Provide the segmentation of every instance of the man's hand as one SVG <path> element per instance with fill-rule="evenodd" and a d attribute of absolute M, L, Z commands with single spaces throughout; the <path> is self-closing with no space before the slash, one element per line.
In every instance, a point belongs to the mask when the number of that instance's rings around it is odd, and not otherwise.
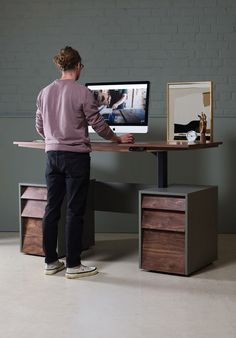
<path fill-rule="evenodd" d="M 113 136 L 112 141 L 120 143 L 134 143 L 134 137 L 133 135 L 129 133 L 130 134 L 125 134 L 121 136 L 114 135 L 114 138 Z"/>
<path fill-rule="evenodd" d="M 134 141 L 134 136 L 131 134 L 126 134 L 124 135 L 123 135 L 119 137 L 120 139 L 120 143 L 133 143 Z"/>

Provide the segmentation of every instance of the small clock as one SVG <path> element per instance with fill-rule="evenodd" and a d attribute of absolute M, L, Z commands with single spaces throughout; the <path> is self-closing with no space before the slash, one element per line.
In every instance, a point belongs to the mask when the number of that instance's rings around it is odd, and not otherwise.
<path fill-rule="evenodd" d="M 198 135 L 197 134 L 194 130 L 192 130 L 186 133 L 186 137 L 189 143 L 190 142 L 195 142 L 197 138 Z"/>

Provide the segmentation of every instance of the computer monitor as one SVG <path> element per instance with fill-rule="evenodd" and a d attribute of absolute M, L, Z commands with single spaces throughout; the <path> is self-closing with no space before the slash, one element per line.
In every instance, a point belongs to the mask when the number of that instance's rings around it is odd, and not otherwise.
<path fill-rule="evenodd" d="M 137 81 L 135 82 L 117 82 L 95 83 L 86 83 L 86 85 L 92 92 L 95 98 L 98 103 L 99 111 L 112 130 L 119 133 L 147 133 L 148 129 L 148 115 L 149 89 L 150 85 L 149 81 Z M 89 132 L 94 132 L 93 128 L 89 126 Z"/>

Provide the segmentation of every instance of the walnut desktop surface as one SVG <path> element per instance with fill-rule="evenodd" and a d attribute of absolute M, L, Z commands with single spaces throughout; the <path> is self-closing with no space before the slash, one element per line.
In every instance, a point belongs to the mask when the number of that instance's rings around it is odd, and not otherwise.
<path fill-rule="evenodd" d="M 168 158 L 167 160 L 168 151 L 192 150 L 212 148 L 213 147 L 217 147 L 223 142 L 212 142 L 208 141 L 204 143 L 198 142 L 189 143 L 185 141 L 170 141 L 172 142 L 163 141 L 136 142 L 132 144 L 121 144 L 109 142 L 92 141 L 91 144 L 92 151 L 127 152 L 148 152 L 156 155 L 157 161 L 157 183 L 159 188 L 163 188 L 168 186 Z M 36 141 L 17 141 L 13 143 L 21 147 L 40 149 L 45 149 L 45 143 L 41 140 Z"/>
<path fill-rule="evenodd" d="M 223 143 L 221 142 L 213 142 L 199 143 L 201 142 L 190 143 L 183 141 L 182 142 L 178 141 L 174 142 L 174 141 L 169 142 L 167 141 L 156 141 L 140 142 L 136 142 L 132 144 L 120 144 L 111 142 L 97 141 L 91 141 L 92 151 L 108 151 L 121 152 L 138 151 L 157 152 L 161 151 L 180 150 L 186 150 L 203 149 L 208 148 L 217 147 Z M 18 141 L 12 142 L 20 147 L 40 149 L 45 149 L 45 143 L 41 140 L 37 140 L 33 141 Z"/>

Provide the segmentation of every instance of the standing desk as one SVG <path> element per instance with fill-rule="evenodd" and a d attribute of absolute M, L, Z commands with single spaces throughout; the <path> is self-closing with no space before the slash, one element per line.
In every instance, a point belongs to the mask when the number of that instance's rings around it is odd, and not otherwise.
<path fill-rule="evenodd" d="M 146 152 L 154 154 L 157 160 L 157 186 L 152 189 L 139 190 L 139 266 L 143 269 L 153 271 L 164 272 L 183 275 L 189 275 L 195 271 L 209 264 L 217 259 L 217 198 L 218 192 L 217 187 L 207 186 L 189 186 L 179 185 L 168 186 L 168 151 L 193 150 L 217 147 L 223 142 L 190 143 L 184 142 L 173 142 L 157 141 L 155 142 L 137 142 L 133 144 L 119 144 L 108 142 L 91 142 L 92 151 L 123 152 Z M 20 147 L 40 149 L 45 149 L 44 142 L 13 142 Z M 99 191 L 99 185 L 97 187 Z"/>
<path fill-rule="evenodd" d="M 151 153 L 155 155 L 157 159 L 157 183 L 159 188 L 166 188 L 168 185 L 168 151 L 193 150 L 210 148 L 214 147 L 218 147 L 223 142 L 208 142 L 204 143 L 196 142 L 198 143 L 176 142 L 159 141 L 141 142 L 136 142 L 133 144 L 120 144 L 109 142 L 92 141 L 91 143 L 92 151 L 113 152 L 146 152 Z M 23 147 L 39 149 L 44 149 L 46 145 L 42 142 L 36 142 L 38 141 L 25 142 L 17 141 L 13 143 L 19 146 L 19 147 Z"/>

